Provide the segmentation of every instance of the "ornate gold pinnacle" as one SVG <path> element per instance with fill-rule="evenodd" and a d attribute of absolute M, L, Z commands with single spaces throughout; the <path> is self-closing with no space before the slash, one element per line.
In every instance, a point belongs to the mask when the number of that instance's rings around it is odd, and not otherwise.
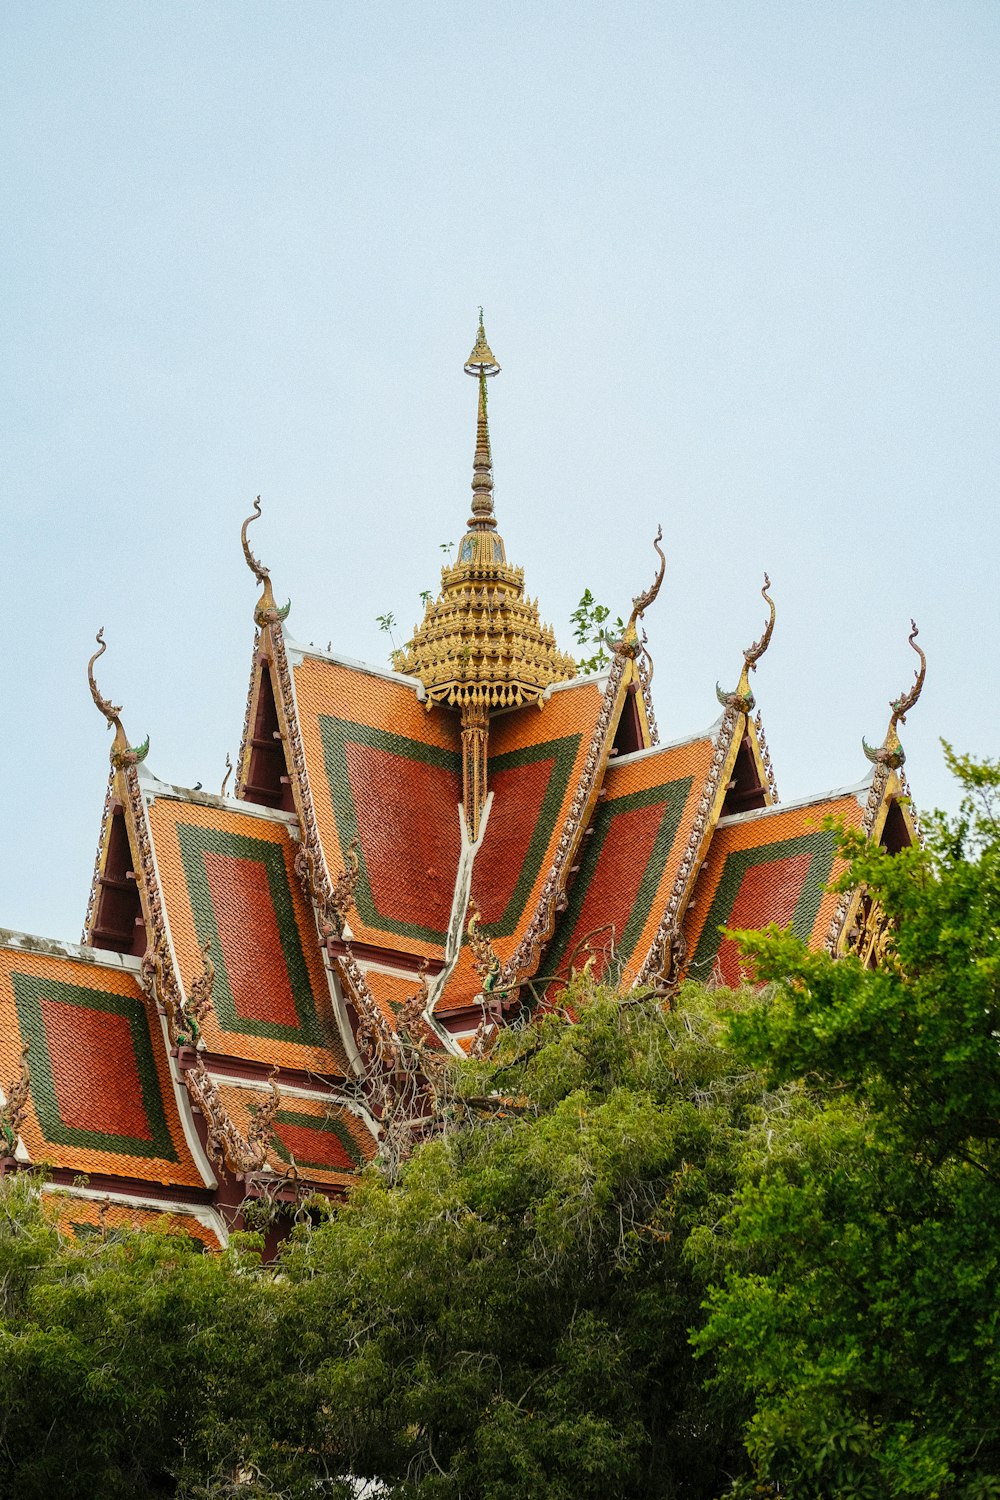
<path fill-rule="evenodd" d="M 455 563 L 442 570 L 442 589 L 437 599 L 430 603 L 406 650 L 397 653 L 394 664 L 400 672 L 417 676 L 425 686 L 429 707 L 437 701 L 462 712 L 466 814 L 471 834 L 475 839 L 486 794 L 488 718 L 491 712 L 538 702 L 548 687 L 576 676 L 575 661 L 557 648 L 552 628 L 541 623 L 536 601 L 525 599 L 523 570 L 508 565 L 503 539 L 497 532 L 493 504 L 493 476 L 485 381 L 501 370 L 487 342 L 481 316 L 478 337 L 464 370 L 479 381 L 472 511 Z"/>

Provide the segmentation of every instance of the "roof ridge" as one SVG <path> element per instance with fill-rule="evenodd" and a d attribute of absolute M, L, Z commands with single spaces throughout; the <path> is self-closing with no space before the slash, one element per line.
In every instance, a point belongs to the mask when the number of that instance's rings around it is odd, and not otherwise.
<path fill-rule="evenodd" d="M 149 771 L 140 771 L 139 776 L 145 793 L 152 793 L 155 799 L 169 800 L 244 814 L 291 827 L 298 827 L 298 819 L 295 813 L 234 797 L 207 792 L 199 788 L 191 788 L 165 782 Z"/>
<path fill-rule="evenodd" d="M 727 827 L 765 817 L 777 815 L 823 802 L 850 797 L 854 797 L 862 806 L 874 779 L 874 771 L 859 782 L 850 786 L 841 787 L 806 795 L 798 798 L 736 814 L 732 814 L 718 820 L 717 827 Z"/>
<path fill-rule="evenodd" d="M 285 632 L 285 648 L 289 658 L 289 665 L 293 667 L 306 658 L 316 659 L 342 666 L 409 687 L 414 691 L 419 701 L 423 702 L 426 695 L 424 687 L 419 678 L 411 674 L 400 673 L 391 668 L 384 668 L 362 660 L 294 640 Z"/>
<path fill-rule="evenodd" d="M 0 928 L 0 948 L 34 953 L 44 956 L 73 959 L 101 967 L 120 970 L 138 976 L 141 970 L 141 959 L 130 955 L 64 940 L 54 939 L 26 933 L 17 930 Z"/>
<path fill-rule="evenodd" d="M 717 729 L 721 718 L 698 733 L 648 747 L 623 755 L 616 756 L 612 762 L 610 768 L 633 763 L 646 758 L 688 746 L 713 740 L 713 731 Z"/>

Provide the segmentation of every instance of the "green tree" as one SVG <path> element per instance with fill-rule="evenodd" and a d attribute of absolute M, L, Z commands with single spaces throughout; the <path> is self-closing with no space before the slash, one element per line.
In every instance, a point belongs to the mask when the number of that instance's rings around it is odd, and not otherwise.
<path fill-rule="evenodd" d="M 274 1282 L 261 1275 L 259 1256 L 244 1245 L 222 1255 L 205 1254 L 181 1236 L 151 1233 L 99 1232 L 78 1243 L 64 1241 L 31 1178 L 15 1175 L 0 1186 L 0 1493 L 24 1500 L 83 1497 L 222 1496 L 241 1473 L 248 1483 L 236 1492 L 248 1499 L 272 1495 L 264 1469 L 273 1467 L 270 1423 Z"/>
<path fill-rule="evenodd" d="M 707 1374 L 692 1357 L 687 1337 L 718 1264 L 710 1243 L 751 1154 L 763 1152 L 771 1122 L 809 1106 L 800 1090 L 763 1093 L 758 1079 L 721 1046 L 722 1007 L 735 997 L 690 989 L 681 1012 L 577 984 L 565 997 L 577 1024 L 555 1014 L 503 1039 L 494 1058 L 457 1066 L 449 1132 L 418 1149 L 394 1187 L 371 1173 L 329 1224 L 292 1242 L 282 1266 L 293 1294 L 285 1309 L 299 1341 L 301 1368 L 293 1397 L 302 1425 L 297 1440 L 321 1458 L 328 1472 L 379 1476 L 392 1496 L 572 1500 L 715 1496 L 742 1467 L 740 1406 L 703 1388 Z"/>
<path fill-rule="evenodd" d="M 777 1087 L 802 1078 L 823 1112 L 777 1135 L 759 1181 L 746 1185 L 729 1220 L 732 1267 L 713 1295 L 708 1326 L 696 1341 L 719 1360 L 719 1378 L 736 1399 L 753 1403 L 746 1439 L 759 1478 L 798 1497 L 960 1497 L 977 1500 L 1000 1495 L 1000 1294 L 1000 764 L 949 756 L 965 790 L 959 819 L 934 818 L 927 843 L 894 857 L 847 834 L 845 888 L 860 881 L 895 924 L 891 952 L 879 971 L 809 952 L 787 933 L 743 937 L 760 979 L 775 983 L 765 1003 L 733 1018 L 733 1049 Z M 758 1264 L 741 1273 L 737 1258 L 749 1254 Z"/>

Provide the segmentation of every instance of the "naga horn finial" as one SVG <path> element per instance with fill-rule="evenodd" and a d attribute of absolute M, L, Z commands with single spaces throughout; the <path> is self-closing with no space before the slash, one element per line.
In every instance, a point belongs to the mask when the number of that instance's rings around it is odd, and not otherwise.
<path fill-rule="evenodd" d="M 917 643 L 918 627 L 911 618 L 911 630 L 907 642 L 919 657 L 920 665 L 915 671 L 913 685 L 898 698 L 890 701 L 891 716 L 882 747 L 874 750 L 863 738 L 862 745 L 867 759 L 874 764 L 887 766 L 892 769 L 900 769 L 905 761 L 905 756 L 898 734 L 898 725 L 905 722 L 907 713 L 914 707 L 920 697 L 926 674 L 926 655 Z"/>
<path fill-rule="evenodd" d="M 98 647 L 89 660 L 87 670 L 89 684 L 91 693 L 96 706 L 108 722 L 109 727 L 119 727 L 119 718 L 121 711 L 121 705 L 115 705 L 101 694 L 97 685 L 93 669 L 96 662 L 105 652 L 107 648 L 107 644 L 104 639 L 104 627 L 102 626 L 98 631 L 95 637 Z"/>
<path fill-rule="evenodd" d="M 241 530 L 241 541 L 247 565 L 254 574 L 257 582 L 263 585 L 267 582 L 270 576 L 269 571 L 254 555 L 250 549 L 247 536 L 248 526 L 261 517 L 261 499 L 259 494 L 255 499 L 253 505 L 253 513 L 244 520 Z"/>
<path fill-rule="evenodd" d="M 917 643 L 918 628 L 915 621 L 911 618 L 911 629 L 907 642 L 918 656 L 920 663 L 919 668 L 915 670 L 913 685 L 897 699 L 890 702 L 892 713 L 890 728 L 906 721 L 906 715 L 916 704 L 920 696 L 926 675 L 926 655 Z"/>
<path fill-rule="evenodd" d="M 766 652 L 773 632 L 776 614 L 775 604 L 768 591 L 771 587 L 771 581 L 769 575 L 765 572 L 761 595 L 769 607 L 769 617 L 761 638 L 744 651 L 744 659 L 748 670 L 756 670 L 756 665 L 761 656 Z"/>
<path fill-rule="evenodd" d="M 267 625 L 279 623 L 287 617 L 291 607 L 291 600 L 279 609 L 275 604 L 270 577 L 270 570 L 259 561 L 252 552 L 249 546 L 247 534 L 248 527 L 261 516 L 261 500 L 259 495 L 255 498 L 253 513 L 244 520 L 241 530 L 241 541 L 247 564 L 264 591 L 254 611 L 255 622 L 260 629 Z"/>
<path fill-rule="evenodd" d="M 717 682 L 716 692 L 719 703 L 725 708 L 732 708 L 748 715 L 755 706 L 755 700 L 749 686 L 749 673 L 756 670 L 757 662 L 767 649 L 773 632 L 776 612 L 774 603 L 769 593 L 771 581 L 766 571 L 761 594 L 769 606 L 769 615 L 762 637 L 743 652 L 744 665 L 737 688 L 730 693 L 725 692 Z"/>
<path fill-rule="evenodd" d="M 111 751 L 111 763 L 116 768 L 138 764 L 145 759 L 149 748 L 149 736 L 140 746 L 134 747 L 129 745 L 120 719 L 121 707 L 104 698 L 98 689 L 93 670 L 94 665 L 107 648 L 104 638 L 104 627 L 100 627 L 95 638 L 99 647 L 88 661 L 88 679 L 92 697 L 98 709 L 106 719 L 109 727 L 116 731 Z"/>
<path fill-rule="evenodd" d="M 659 525 L 656 536 L 653 541 L 653 545 L 660 558 L 660 564 L 657 576 L 650 588 L 633 598 L 633 608 L 626 626 L 625 635 L 634 630 L 638 619 L 642 617 L 645 611 L 656 599 L 663 581 L 666 563 L 665 556 L 662 549 L 659 545 L 662 539 L 662 525 Z"/>

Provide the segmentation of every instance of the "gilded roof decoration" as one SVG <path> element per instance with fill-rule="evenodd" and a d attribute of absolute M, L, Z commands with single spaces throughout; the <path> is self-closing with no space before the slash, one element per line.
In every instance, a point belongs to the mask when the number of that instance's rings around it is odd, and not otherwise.
<path fill-rule="evenodd" d="M 472 486 L 472 512 L 454 564 L 443 568 L 441 594 L 427 606 L 424 620 L 415 630 L 411 643 L 393 659 L 398 671 L 417 676 L 427 690 L 428 704 L 439 701 L 457 709 L 475 705 L 496 711 L 539 701 L 549 686 L 575 677 L 575 660 L 558 649 L 552 629 L 540 621 L 537 601 L 525 598 L 523 569 L 509 566 L 493 509 L 493 482 L 486 381 L 500 369 L 488 346 L 481 321 L 479 335 L 465 370 L 480 382 Z"/>
<path fill-rule="evenodd" d="M 96 662 L 108 649 L 104 638 L 104 627 L 100 627 L 95 637 L 98 647 L 89 660 L 87 670 L 89 686 L 96 706 L 115 733 L 110 758 L 115 769 L 128 765 L 137 765 L 145 759 L 149 748 L 149 736 L 138 747 L 129 746 L 120 718 L 121 706 L 115 705 L 101 694 L 97 685 L 93 670 Z"/>
<path fill-rule="evenodd" d="M 23 1047 L 19 1074 L 7 1085 L 0 1111 L 0 1159 L 14 1157 L 27 1110 L 31 1080 L 28 1058 L 30 1048 L 27 1042 Z"/>
<path fill-rule="evenodd" d="M 652 545 L 661 559 L 657 575 L 651 587 L 633 598 L 631 612 L 621 639 L 615 646 L 616 651 L 632 656 L 636 656 L 643 651 L 645 644 L 645 633 L 641 642 L 638 637 L 637 624 L 642 618 L 645 612 L 656 600 L 664 579 L 666 562 L 660 543 L 662 539 L 662 525 L 659 525 Z M 652 681 L 652 669 L 651 661 L 647 680 Z"/>
<path fill-rule="evenodd" d="M 865 755 L 874 765 L 885 765 L 894 770 L 900 769 L 905 761 L 905 754 L 899 739 L 897 725 L 906 721 L 906 715 L 916 704 L 920 696 L 926 676 L 926 655 L 915 640 L 919 632 L 915 621 L 911 619 L 911 630 L 907 641 L 919 658 L 919 666 L 914 673 L 914 681 L 910 688 L 895 699 L 890 701 L 891 716 L 882 746 L 874 750 L 863 738 L 862 742 Z"/>
<path fill-rule="evenodd" d="M 245 559 L 249 568 L 263 588 L 263 592 L 254 612 L 255 621 L 259 626 L 276 621 L 282 621 L 287 618 L 291 607 L 290 599 L 281 608 L 275 604 L 269 569 L 256 558 L 250 548 L 247 535 L 249 526 L 261 517 L 261 500 L 259 494 L 254 501 L 253 513 L 244 520 L 241 529 L 241 540 Z"/>
<path fill-rule="evenodd" d="M 756 670 L 757 663 L 766 651 L 772 636 L 776 614 L 775 605 L 769 593 L 771 582 L 766 571 L 761 594 L 769 608 L 769 616 L 762 636 L 744 651 L 744 665 L 738 686 L 733 692 L 727 693 L 716 683 L 717 699 L 724 708 L 732 706 L 742 713 L 749 714 L 755 706 L 755 699 L 749 687 L 749 673 Z"/>

